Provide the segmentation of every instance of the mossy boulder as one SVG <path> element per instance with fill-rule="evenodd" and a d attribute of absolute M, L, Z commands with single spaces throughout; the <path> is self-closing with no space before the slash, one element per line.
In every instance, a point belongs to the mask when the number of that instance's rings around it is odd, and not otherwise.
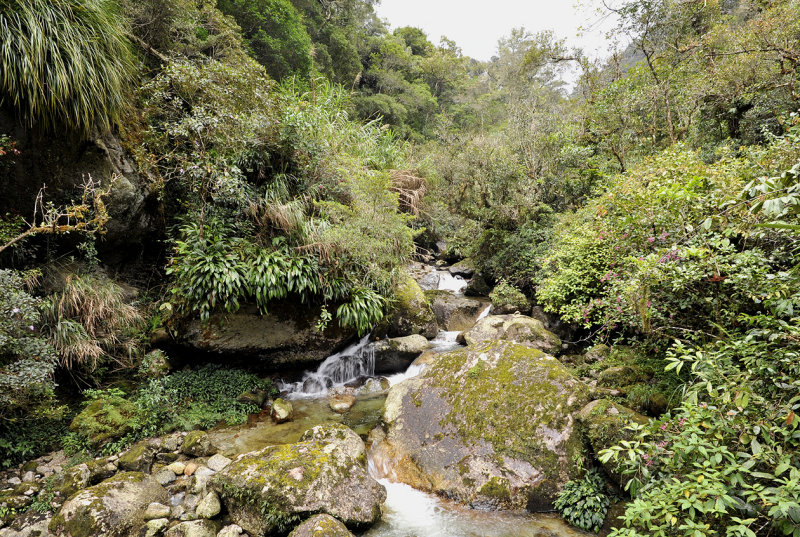
<path fill-rule="evenodd" d="M 475 262 L 471 259 L 467 258 L 456 263 L 447 268 L 447 271 L 451 274 L 455 276 L 460 276 L 464 278 L 470 278 L 474 275 L 475 271 Z"/>
<path fill-rule="evenodd" d="M 124 472 L 75 494 L 65 502 L 58 513 L 49 524 L 50 531 L 59 537 L 121 537 L 135 534 L 145 523 L 144 514 L 149 504 L 153 502 L 167 503 L 169 498 L 166 490 L 151 477 L 139 472 Z"/>
<path fill-rule="evenodd" d="M 120 456 L 118 463 L 120 469 L 128 471 L 132 471 L 150 473 L 155 457 L 159 450 L 158 441 L 148 440 L 144 440 L 135 444 Z"/>
<path fill-rule="evenodd" d="M 291 420 L 294 410 L 291 402 L 281 398 L 277 398 L 272 402 L 270 414 L 276 423 L 282 423 Z"/>
<path fill-rule="evenodd" d="M 633 385 L 640 382 L 645 381 L 649 379 L 649 375 L 638 366 L 632 366 L 624 365 L 622 366 L 616 366 L 608 368 L 600 372 L 598 376 L 598 382 L 599 386 L 622 388 Z"/>
<path fill-rule="evenodd" d="M 402 337 L 385 339 L 377 342 L 373 345 L 373 349 L 375 361 L 375 373 L 380 375 L 394 373 L 403 371 L 420 355 L 430 347 L 428 340 L 421 335 L 413 335 Z"/>
<path fill-rule="evenodd" d="M 168 529 L 163 537 L 216 537 L 219 525 L 209 520 L 194 520 L 192 521 L 184 521 Z"/>
<path fill-rule="evenodd" d="M 147 353 L 142 360 L 138 370 L 139 375 L 148 379 L 157 379 L 166 375 L 171 371 L 171 367 L 169 359 L 165 352 L 160 349 L 156 349 Z"/>
<path fill-rule="evenodd" d="M 438 325 L 441 329 L 449 331 L 464 331 L 472 327 L 480 314 L 489 304 L 478 300 L 456 295 L 448 291 L 426 291 L 425 294 L 436 317 Z"/>
<path fill-rule="evenodd" d="M 342 522 L 331 516 L 326 514 L 319 514 L 308 519 L 293 530 L 288 537 L 354 537 L 353 535 Z"/>
<path fill-rule="evenodd" d="M 54 474 L 51 482 L 51 486 L 54 491 L 59 491 L 62 498 L 67 498 L 78 491 L 100 482 L 113 476 L 117 471 L 117 467 L 107 458 L 101 458 L 76 465 L 61 472 Z"/>
<path fill-rule="evenodd" d="M 183 454 L 195 457 L 207 457 L 216 453 L 217 449 L 208 434 L 204 431 L 196 430 L 188 433 L 181 446 L 181 451 Z"/>
<path fill-rule="evenodd" d="M 384 406 L 383 419 L 388 429 L 381 446 L 396 462 L 397 478 L 413 486 L 441 494 L 477 508 L 549 510 L 558 492 L 565 483 L 576 476 L 575 458 L 581 454 L 583 441 L 572 416 L 588 402 L 588 390 L 555 359 L 539 350 L 507 341 L 483 342 L 441 355 L 429 364 L 420 376 L 400 383 L 391 389 Z"/>
<path fill-rule="evenodd" d="M 554 355 L 561 351 L 561 341 L 559 337 L 545 329 L 541 321 L 522 315 L 490 315 L 477 322 L 473 328 L 463 334 L 464 341 L 468 346 L 489 341 L 503 340 L 512 341 Z"/>
<path fill-rule="evenodd" d="M 285 532 L 309 516 L 322 512 L 336 517 L 352 528 L 365 528 L 380 519 L 380 506 L 386 498 L 385 489 L 366 472 L 366 447 L 356 433 L 341 424 L 329 424 L 315 427 L 306 432 L 298 443 L 273 446 L 245 455 L 234 461 L 210 480 L 209 487 L 218 493 L 232 520 L 252 536 Z"/>
<path fill-rule="evenodd" d="M 591 401 L 577 414 L 577 418 L 588 441 L 596 455 L 602 450 L 618 444 L 624 440 L 630 440 L 633 432 L 624 428 L 632 423 L 643 424 L 649 422 L 648 418 L 628 408 L 607 399 Z M 608 476 L 618 485 L 621 485 L 621 472 L 618 463 L 612 460 L 602 465 Z"/>
<path fill-rule="evenodd" d="M 394 290 L 394 302 L 391 312 L 376 327 L 374 333 L 379 337 L 401 337 L 419 334 L 429 339 L 434 338 L 438 332 L 436 318 L 420 286 L 411 276 L 404 274 L 400 278 L 398 283 Z"/>
<path fill-rule="evenodd" d="M 125 398 L 113 396 L 111 397 L 102 397 L 94 400 L 85 407 L 73 420 L 70 425 L 70 430 L 86 437 L 93 448 L 99 448 L 110 441 L 121 438 L 133 430 L 133 421 L 137 414 L 137 407 Z"/>
<path fill-rule="evenodd" d="M 602 362 L 608 359 L 610 355 L 611 349 L 607 345 L 600 343 L 602 344 L 597 344 L 587 349 L 584 355 L 583 360 L 584 363 L 591 363 Z"/>

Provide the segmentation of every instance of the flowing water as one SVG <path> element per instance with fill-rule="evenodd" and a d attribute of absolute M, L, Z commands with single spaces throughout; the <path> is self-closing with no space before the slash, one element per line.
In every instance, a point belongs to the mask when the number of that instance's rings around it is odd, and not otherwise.
<path fill-rule="evenodd" d="M 276 425 L 265 412 L 244 425 L 209 431 L 212 441 L 229 457 L 271 445 L 297 442 L 306 430 L 323 423 L 342 423 L 364 437 L 379 423 L 386 394 L 381 394 L 358 397 L 353 407 L 344 416 L 330 410 L 326 396 L 331 388 L 343 385 L 365 376 L 374 376 L 375 360 L 372 345 L 366 337 L 344 350 L 327 358 L 316 371 L 306 372 L 299 382 L 281 384 L 280 388 L 288 392 L 294 408 L 292 421 Z M 478 511 L 415 489 L 394 480 L 393 463 L 377 445 L 369 449 L 368 464 L 369 473 L 386 488 L 387 496 L 381 521 L 361 535 L 365 537 L 574 537 L 589 535 L 569 527 L 557 515 Z M 459 331 L 441 331 L 431 342 L 431 351 L 436 354 L 463 347 L 456 341 Z M 424 359 L 415 361 L 406 371 L 387 377 L 391 385 L 419 375 L 428 362 Z M 456 293 L 463 291 L 466 284 L 462 278 L 443 273 L 439 288 Z M 490 314 L 491 305 L 481 312 L 479 320 Z"/>
<path fill-rule="evenodd" d="M 457 295 L 463 294 L 463 292 L 469 283 L 462 277 L 453 275 L 446 271 L 438 271 L 439 277 L 438 290 L 442 290 L 449 291 Z"/>

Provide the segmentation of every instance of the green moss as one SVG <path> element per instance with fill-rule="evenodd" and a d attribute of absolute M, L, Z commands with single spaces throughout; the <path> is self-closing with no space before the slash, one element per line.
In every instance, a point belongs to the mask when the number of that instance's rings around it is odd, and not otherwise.
<path fill-rule="evenodd" d="M 491 479 L 480 488 L 479 493 L 484 496 L 502 501 L 509 501 L 511 496 L 509 491 L 508 480 L 504 478 L 500 478 L 492 475 Z"/>
<path fill-rule="evenodd" d="M 487 342 L 468 349 L 454 351 L 441 356 L 423 375 L 438 387 L 451 409 L 440 425 L 455 427 L 466 445 L 473 445 L 484 440 L 490 443 L 496 452 L 529 461 L 537 467 L 548 471 L 559 466 L 557 455 L 546 446 L 542 438 L 530 431 L 532 416 L 536 416 L 537 421 L 555 429 L 564 428 L 574 408 L 566 408 L 565 391 L 578 394 L 574 404 L 580 405 L 585 390 L 561 364 L 538 350 L 506 342 Z M 470 368 L 465 368 L 465 363 L 471 355 L 483 357 Z M 568 446 L 569 455 L 581 449 L 580 441 Z M 420 397 L 417 392 L 411 392 L 411 398 Z"/>
<path fill-rule="evenodd" d="M 131 402 L 121 397 L 101 397 L 88 404 L 73 420 L 69 429 L 88 438 L 92 447 L 97 448 L 113 440 L 121 438 L 133 430 L 133 421 L 137 414 L 136 406 Z"/>

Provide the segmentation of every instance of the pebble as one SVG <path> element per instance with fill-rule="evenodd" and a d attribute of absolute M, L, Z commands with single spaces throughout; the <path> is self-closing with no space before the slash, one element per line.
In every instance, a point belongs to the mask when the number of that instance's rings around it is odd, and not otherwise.
<path fill-rule="evenodd" d="M 170 516 L 170 509 L 168 506 L 155 502 L 149 504 L 145 511 L 144 515 L 144 519 L 147 520 L 164 519 Z"/>
<path fill-rule="evenodd" d="M 22 482 L 20 478 L 18 477 L 13 477 L 8 480 L 8 484 L 14 486 L 20 485 Z"/>
<path fill-rule="evenodd" d="M 36 479 L 35 473 L 32 471 L 27 471 L 22 477 L 22 482 L 34 482 Z"/>
<path fill-rule="evenodd" d="M 183 473 L 186 469 L 186 465 L 181 462 L 174 462 L 168 466 L 167 465 L 167 469 L 171 472 L 176 475 L 183 475 Z"/>
<path fill-rule="evenodd" d="M 169 518 L 160 518 L 151 520 L 146 523 L 146 529 L 144 537 L 155 537 L 162 534 L 165 529 L 169 526 Z"/>
<path fill-rule="evenodd" d="M 185 465 L 184 474 L 187 476 L 192 476 L 198 468 L 198 464 L 194 463 L 195 462 L 191 462 Z"/>
<path fill-rule="evenodd" d="M 220 500 L 215 492 L 209 492 L 199 503 L 196 508 L 197 517 L 209 519 L 214 517 L 220 513 L 221 509 Z"/>
<path fill-rule="evenodd" d="M 208 467 L 216 472 L 222 470 L 231 463 L 230 459 L 220 454 L 216 454 L 209 459 L 207 463 Z"/>
<path fill-rule="evenodd" d="M 160 485 L 164 486 L 176 480 L 176 476 L 174 472 L 165 468 L 159 471 L 155 474 L 153 476 Z"/>
<path fill-rule="evenodd" d="M 222 528 L 217 535 L 217 537 L 239 537 L 243 533 L 243 529 L 239 526 L 235 524 L 231 524 Z"/>

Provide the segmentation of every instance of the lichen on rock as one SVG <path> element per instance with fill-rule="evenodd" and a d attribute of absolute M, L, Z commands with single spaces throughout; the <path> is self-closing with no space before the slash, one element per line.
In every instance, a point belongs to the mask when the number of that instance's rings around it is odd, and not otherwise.
<path fill-rule="evenodd" d="M 511 342 L 497 341 L 484 343 L 442 355 L 431 363 L 421 376 L 401 383 L 391 389 L 384 408 L 383 418 L 388 428 L 385 444 L 397 463 L 399 478 L 409 484 L 448 496 L 475 507 L 486 508 L 549 510 L 559 488 L 575 475 L 574 458 L 580 455 L 583 443 L 572 416 L 588 401 L 587 388 L 570 374 L 556 359 L 538 350 Z"/>

